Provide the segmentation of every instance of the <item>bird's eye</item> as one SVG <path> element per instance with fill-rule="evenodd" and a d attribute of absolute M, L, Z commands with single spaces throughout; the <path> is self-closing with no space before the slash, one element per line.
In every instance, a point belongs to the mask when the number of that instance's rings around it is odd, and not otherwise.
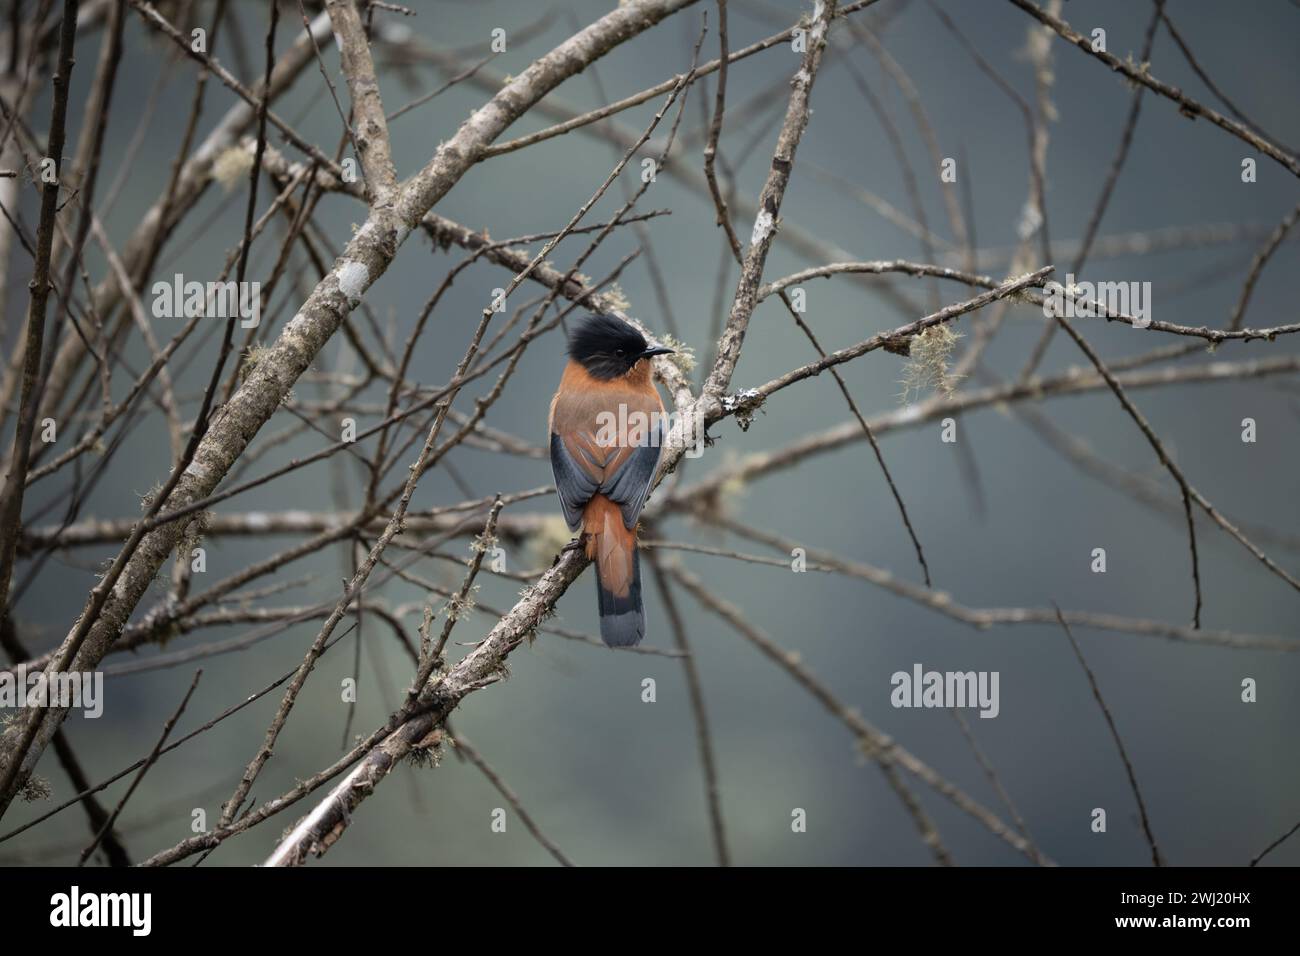
<path fill-rule="evenodd" d="M 626 352 L 622 349 L 617 349 L 616 351 L 616 355 L 620 357 L 624 357 L 625 353 Z"/>

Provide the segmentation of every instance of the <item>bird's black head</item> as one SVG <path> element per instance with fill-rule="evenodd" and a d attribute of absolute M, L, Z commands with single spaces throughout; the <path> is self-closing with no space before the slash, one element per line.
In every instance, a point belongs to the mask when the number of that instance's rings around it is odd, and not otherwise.
<path fill-rule="evenodd" d="M 579 363 L 595 378 L 608 380 L 626 375 L 640 359 L 674 351 L 658 346 L 650 347 L 639 331 L 624 321 L 609 315 L 596 314 L 587 317 L 570 332 L 568 343 L 569 356 Z"/>

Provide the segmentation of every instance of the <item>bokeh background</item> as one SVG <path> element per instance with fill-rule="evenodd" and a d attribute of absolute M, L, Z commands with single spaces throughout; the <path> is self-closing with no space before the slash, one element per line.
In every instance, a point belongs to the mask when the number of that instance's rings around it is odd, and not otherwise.
<path fill-rule="evenodd" d="M 1149 858 L 1121 762 L 1065 636 L 1054 625 L 972 629 L 854 579 L 685 554 L 682 561 L 823 679 L 846 702 L 983 803 L 1006 816 L 950 713 L 891 708 L 889 674 L 912 667 L 1000 671 L 1001 715 L 969 723 L 1041 848 L 1061 864 L 1147 865 Z M 970 607 L 1049 605 L 1188 623 L 1192 600 L 1185 527 L 1084 474 L 1002 408 L 962 414 L 958 432 L 978 463 L 979 494 L 935 424 L 892 432 L 881 441 L 939 586 Z M 681 666 L 670 658 L 612 653 L 545 635 L 511 656 L 509 680 L 469 698 L 454 723 L 518 793 L 548 835 L 580 864 L 709 864 L 712 858 L 700 767 Z M 1173 864 L 1244 864 L 1300 818 L 1300 654 L 1225 649 L 1080 628 L 1077 633 L 1131 756 L 1161 849 Z M 706 690 L 729 842 L 736 863 L 926 865 L 930 860 L 901 805 L 840 723 L 735 633 L 683 595 L 680 599 Z M 1263 156 L 1254 185 L 1240 182 L 1246 145 L 1149 94 L 1101 236 L 1222 222 L 1257 226 L 1244 241 L 1090 261 L 1085 278 L 1152 282 L 1155 317 L 1190 325 L 1225 325 L 1256 248 L 1297 199 L 1296 179 Z M 891 110 L 920 185 L 931 229 L 950 239 L 937 176 L 897 89 L 841 23 L 819 79 L 782 217 L 860 259 L 923 258 L 917 241 L 811 170 L 813 164 L 911 211 L 902 173 L 880 125 L 845 70 L 852 60 Z M 1231 517 L 1295 534 L 1300 403 L 1294 376 L 1143 390 L 1133 396 L 1192 482 Z M 1023 118 L 921 1 L 884 0 L 864 16 L 919 89 L 945 156 L 963 157 L 979 247 L 1013 246 L 1030 180 Z M 501 799 L 477 769 L 447 754 L 438 769 L 398 768 L 321 864 L 548 865 L 552 860 L 512 815 L 506 834 L 488 828 Z M 738 520 L 920 580 L 913 552 L 869 447 L 860 441 L 736 490 L 726 503 Z M 1298 7 L 1283 0 L 1246 4 L 1182 0 L 1168 10 L 1206 70 L 1245 111 L 1284 143 L 1300 143 Z M 101 182 L 126 177 L 107 227 L 120 242 L 163 187 L 188 112 L 195 70 L 131 15 Z M 476 166 L 435 210 L 496 238 L 559 229 L 604 178 L 619 155 L 606 141 L 577 132 Z M 1096 61 L 1055 40 L 1046 212 L 1053 241 L 1078 240 L 1094 207 L 1130 104 L 1130 86 Z M 215 821 L 280 701 L 277 691 L 160 761 L 130 803 L 118 829 L 136 859 L 188 838 L 193 807 Z M 639 206 L 673 211 L 647 224 L 683 340 L 707 356 L 722 242 L 710 202 L 665 170 Z M 609 7 L 609 2 L 407 2 L 419 15 L 395 18 L 433 47 L 477 62 L 496 26 L 512 32 L 555 14 L 486 67 L 480 78 L 513 74 Z M 65 725 L 95 782 L 146 753 L 192 677 L 191 666 L 107 679 L 106 716 Z M 1297 595 L 1226 536 L 1199 521 L 1206 627 L 1297 638 Z M 253 793 L 261 803 L 339 758 L 347 713 L 338 689 L 352 668 L 354 633 L 321 660 Z M 553 97 L 586 110 L 686 70 L 706 2 L 616 50 Z M 850 418 L 833 381 L 826 375 L 781 392 L 743 433 L 728 419 L 705 457 L 685 464 L 689 482 L 741 455 L 782 445 Z M 176 732 L 184 733 L 295 666 L 318 629 L 310 622 L 242 652 L 203 659 L 203 680 Z M 111 547 L 55 555 L 15 611 L 30 644 L 44 651 L 63 638 Z M 1112 395 L 1047 398 L 1036 407 L 1109 460 L 1177 491 Z M 165 252 L 158 276 L 211 277 L 242 231 L 246 182 L 226 193 L 214 186 Z M 447 380 L 502 269 L 478 264 L 457 279 L 417 351 L 413 377 L 430 386 Z M 808 321 L 829 350 L 911 320 L 865 282 L 836 278 L 809 284 Z M 425 299 L 459 256 L 414 235 L 366 300 L 401 345 Z M 127 518 L 170 464 L 163 420 L 152 411 L 125 444 L 82 516 Z M 1028 99 L 1034 90 L 1025 39 L 1033 21 L 1006 1 L 943 3 L 976 48 Z M 555 332 L 533 345 L 488 422 L 540 445 L 564 350 Z M 354 507 L 364 492 L 364 472 L 344 455 L 221 504 L 220 511 L 335 508 L 337 487 Z M 409 176 L 489 93 L 463 82 L 391 126 L 399 176 Z M 760 384 L 814 355 L 777 300 L 756 311 L 733 385 Z M 787 90 L 776 85 L 769 109 L 726 126 L 721 149 L 745 197 L 761 188 Z M 404 687 L 409 666 L 384 627 L 366 624 L 355 733 L 369 733 L 391 711 L 376 665 Z M 1024 865 L 1024 859 L 919 782 L 915 788 L 959 864 Z M 478 495 L 548 484 L 548 463 L 461 447 L 449 460 Z M 77 807 L 0 846 L 4 864 L 71 863 L 88 835 Z M 1075 0 L 1063 14 L 1079 30 L 1102 26 L 1116 55 L 1139 50 L 1151 5 L 1123 0 Z M 1284 243 L 1262 277 L 1246 318 L 1255 327 L 1295 321 L 1296 243 Z M 312 66 L 275 109 L 331 152 L 341 124 Z M 881 351 L 841 368 L 856 400 L 868 414 L 897 408 L 902 359 Z M 289 567 L 279 579 L 314 578 L 277 599 L 301 605 L 335 597 L 348 560 L 340 545 Z M 1013 377 L 1040 335 L 1042 315 L 1018 306 L 985 357 L 992 371 Z M 734 108 L 798 68 L 782 45 L 732 66 L 728 101 Z M 784 29 L 804 4 L 729 2 L 732 49 Z M 208 584 L 288 544 L 291 538 L 209 540 Z M 256 864 L 299 814 L 293 810 L 217 849 L 207 865 Z M 389 111 L 443 82 L 429 66 L 397 68 L 378 55 Z M 1151 58 L 1153 74 L 1218 107 L 1162 30 Z M 1104 357 L 1130 356 L 1160 343 L 1149 333 L 1087 321 L 1080 326 Z M 713 77 L 691 92 L 678 156 L 697 170 Z M 621 276 L 632 315 L 666 330 L 643 259 Z M 260 75 L 265 4 L 236 0 L 249 74 Z M 595 606 L 588 574 L 559 603 L 559 624 L 594 633 Z M 352 199 L 327 196 L 316 218 L 338 246 L 364 215 Z M 22 322 L 30 260 L 16 250 L 6 305 L 9 349 Z M 442 469 L 421 481 L 412 509 L 452 504 L 465 496 Z M 1294 354 L 1291 341 L 1226 345 L 1185 363 Z M 638 244 L 631 230 L 619 230 L 583 271 L 601 277 Z M 80 39 L 71 116 L 80 117 L 99 42 Z M 207 377 L 220 339 L 213 331 L 177 387 L 193 396 Z M 662 528 L 666 537 L 759 551 L 677 518 Z M 814 264 L 778 240 L 765 272 L 771 279 Z M 521 584 L 483 574 L 479 601 L 507 608 Z M 315 362 L 319 370 L 357 370 L 349 345 L 337 335 Z M 647 579 L 650 645 L 672 644 L 657 591 Z M 142 149 L 121 169 L 142 103 L 160 97 Z M 1042 368 L 1053 374 L 1087 359 L 1058 334 Z M 323 444 L 309 433 L 266 456 L 253 474 Z M 417 587 L 393 582 L 381 594 L 391 605 L 428 599 Z M 623 129 L 642 131 L 660 99 L 616 117 Z M 460 642 L 481 638 L 492 621 L 475 614 L 454 632 Z M 41 766 L 59 800 L 71 792 L 51 753 Z M 213 83 L 203 133 L 233 100 Z M 181 637 L 166 652 L 241 633 L 226 629 Z M 1300 839 L 1270 855 L 1269 865 L 1300 864 Z M 42 812 L 39 804 L 14 806 L 0 833 Z M 432 560 L 417 570 L 451 585 L 460 572 Z M 281 18 L 280 48 L 302 27 L 292 5 Z M 227 29 L 215 53 L 232 68 L 241 61 Z M 615 187 L 589 217 L 602 222 L 623 198 Z M 587 242 L 575 238 L 550 257 L 565 267 Z M 28 498 L 29 514 L 56 495 L 47 481 Z M 1108 833 L 1090 832 L 1091 808 L 1108 809 Z M 536 555 L 508 551 L 512 571 L 538 566 Z M 1107 549 L 1108 574 L 1089 573 L 1094 547 Z M 1300 556 L 1274 544 L 1267 551 L 1293 571 Z M 1257 679 L 1258 703 L 1240 702 L 1242 678 Z M 1257 444 L 1239 440 L 1244 416 L 1259 423 Z M 21 213 L 35 223 L 36 191 L 23 189 Z M 925 304 L 926 285 L 908 278 L 898 287 Z M 519 511 L 559 511 L 544 497 L 515 506 Z M 807 809 L 807 833 L 790 831 L 794 807 Z M 645 677 L 657 679 L 657 703 L 640 699 Z M 300 383 L 297 398 L 322 399 L 323 387 Z M 292 302 L 265 325 L 276 332 L 293 312 Z M 41 129 L 49 116 L 44 95 L 31 114 Z M 962 286 L 942 286 L 945 303 L 967 297 Z M 549 123 L 530 114 L 509 136 Z M 324 56 L 343 94 L 334 49 Z M 712 28 L 702 55 L 717 56 Z"/>

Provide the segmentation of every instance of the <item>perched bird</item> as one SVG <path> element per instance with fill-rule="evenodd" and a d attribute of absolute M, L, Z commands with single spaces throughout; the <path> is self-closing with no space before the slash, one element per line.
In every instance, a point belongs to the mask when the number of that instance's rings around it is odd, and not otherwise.
<path fill-rule="evenodd" d="M 674 350 L 649 344 L 638 330 L 616 317 L 600 314 L 588 316 L 571 331 L 568 342 L 569 359 L 550 407 L 549 420 L 551 462 L 562 509 L 571 532 L 581 528 L 587 555 L 595 564 L 601 637 L 609 647 L 636 645 L 644 636 L 645 624 L 636 536 L 637 523 L 657 470 L 664 433 L 664 407 L 651 376 L 651 358 Z"/>

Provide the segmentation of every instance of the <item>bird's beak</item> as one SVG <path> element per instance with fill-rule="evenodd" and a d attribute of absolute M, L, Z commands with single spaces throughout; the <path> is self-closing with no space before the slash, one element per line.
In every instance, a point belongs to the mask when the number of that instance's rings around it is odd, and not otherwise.
<path fill-rule="evenodd" d="M 661 346 L 654 346 L 647 349 L 641 353 L 641 358 L 649 358 L 657 355 L 670 354 L 674 354 L 676 350 Z"/>

